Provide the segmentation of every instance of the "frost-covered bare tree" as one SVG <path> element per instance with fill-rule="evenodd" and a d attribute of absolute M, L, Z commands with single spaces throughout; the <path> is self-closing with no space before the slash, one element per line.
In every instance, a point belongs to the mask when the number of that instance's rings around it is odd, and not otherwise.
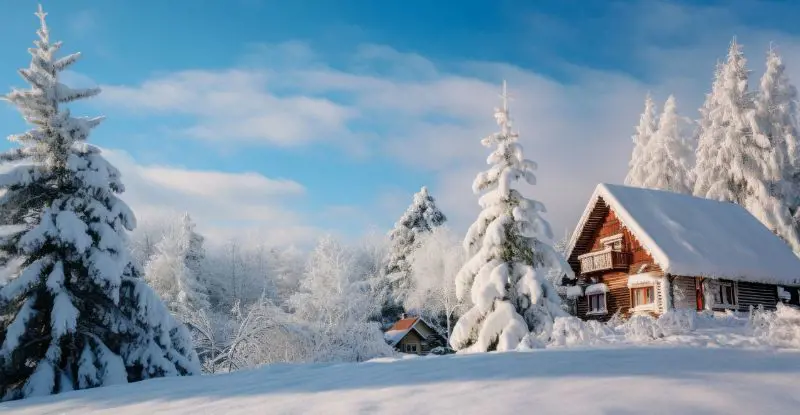
<path fill-rule="evenodd" d="M 305 264 L 305 253 L 293 246 L 278 248 L 271 248 L 268 253 L 268 265 L 270 274 L 271 284 L 274 290 L 274 296 L 273 301 L 283 307 L 287 304 L 289 299 L 293 293 L 298 291 Z"/>
<path fill-rule="evenodd" d="M 211 291 L 210 299 L 216 308 L 228 310 L 236 303 L 249 304 L 256 302 L 264 295 L 265 289 L 268 285 L 265 281 L 263 275 L 257 275 L 259 266 L 252 261 L 256 256 L 251 253 L 253 246 L 246 244 L 243 239 L 231 238 L 207 251 L 208 265 L 210 273 L 209 284 Z M 257 245 L 254 249 L 259 249 Z"/>
<path fill-rule="evenodd" d="M 473 306 L 458 319 L 449 342 L 455 350 L 472 352 L 513 350 L 518 347 L 533 347 L 548 340 L 554 317 L 567 314 L 561 309 L 559 295 L 546 277 L 553 268 L 559 268 L 566 274 L 572 276 L 572 272 L 563 257 L 546 242 L 552 239 L 550 225 L 539 215 L 546 209 L 542 203 L 527 198 L 511 185 L 516 181 L 523 178 L 530 184 L 535 184 L 535 162 L 524 158 L 522 146 L 517 142 L 518 134 L 511 130 L 505 83 L 503 89 L 503 106 L 495 111 L 495 118 L 501 130 L 481 140 L 485 147 L 495 147 L 486 162 L 491 165 L 489 170 L 479 173 L 473 183 L 473 190 L 476 194 L 485 192 L 478 201 L 483 209 L 467 234 L 463 244 L 470 257 L 456 277 L 458 297 L 463 300 L 470 298 Z"/>
<path fill-rule="evenodd" d="M 381 306 L 375 300 L 375 292 L 368 277 L 358 265 L 358 259 L 352 248 L 346 247 L 329 235 L 321 239 L 309 258 L 299 291 L 290 298 L 289 302 L 296 317 L 312 326 L 322 341 L 316 359 L 327 361 L 358 361 L 393 353 L 384 340 L 378 323 L 372 321 Z"/>
<path fill-rule="evenodd" d="M 216 334 L 218 339 L 214 358 L 207 361 L 205 365 L 208 372 L 232 371 L 277 362 L 310 362 L 317 361 L 317 356 L 321 354 L 317 349 L 324 344 L 320 339 L 321 334 L 315 331 L 314 327 L 285 312 L 273 304 L 266 297 L 248 306 L 243 306 L 239 303 L 234 304 L 226 330 Z M 215 350 L 209 347 L 209 351 Z"/>
<path fill-rule="evenodd" d="M 144 268 L 151 257 L 155 254 L 156 250 L 155 246 L 164 236 L 174 218 L 170 216 L 165 215 L 160 217 L 150 218 L 143 220 L 139 219 L 137 222 L 137 227 L 131 232 L 127 242 L 133 259 L 136 265 L 141 268 Z"/>
<path fill-rule="evenodd" d="M 194 230 L 195 226 L 187 212 L 178 218 L 171 225 L 155 247 L 155 253 L 148 262 L 145 269 L 145 277 L 147 281 L 155 290 L 173 313 L 180 318 L 191 310 L 210 310 L 209 291 L 205 271 L 205 256 L 203 244 L 203 237 Z"/>
<path fill-rule="evenodd" d="M 14 105 L 32 129 L 10 138 L 20 146 L 4 153 L 0 157 L 7 168 L 0 176 L 0 209 L 4 234 L 0 244 L 0 267 L 7 280 L 0 289 L 0 392 L 2 399 L 23 398 L 159 377 L 199 373 L 200 368 L 187 330 L 173 319 L 162 302 L 142 278 L 126 244 L 127 232 L 135 228 L 135 216 L 119 195 L 124 190 L 119 171 L 104 158 L 100 149 L 87 143 L 90 132 L 101 123 L 102 118 L 73 117 L 66 107 L 68 103 L 98 95 L 100 89 L 73 89 L 61 82 L 60 74 L 79 60 L 79 53 L 56 58 L 61 42 L 52 43 L 41 5 L 36 14 L 41 21 L 29 68 L 18 71 L 31 88 L 12 91 L 3 98 Z"/>
<path fill-rule="evenodd" d="M 455 276 L 463 265 L 466 259 L 464 251 L 459 240 L 450 229 L 444 225 L 435 229 L 430 233 L 420 237 L 420 246 L 411 255 L 410 260 L 412 267 L 413 289 L 407 297 L 406 307 L 410 310 L 417 311 L 428 321 L 438 326 L 445 335 L 445 339 L 449 340 L 452 324 L 457 319 L 465 304 L 458 300 L 455 287 Z"/>

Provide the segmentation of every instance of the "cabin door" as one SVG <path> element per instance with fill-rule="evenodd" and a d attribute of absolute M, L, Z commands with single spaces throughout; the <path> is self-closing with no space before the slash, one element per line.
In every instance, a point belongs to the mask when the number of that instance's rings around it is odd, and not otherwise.
<path fill-rule="evenodd" d="M 701 278 L 695 278 L 696 301 L 697 305 L 697 311 L 702 311 L 704 308 L 704 297 L 703 284 Z"/>

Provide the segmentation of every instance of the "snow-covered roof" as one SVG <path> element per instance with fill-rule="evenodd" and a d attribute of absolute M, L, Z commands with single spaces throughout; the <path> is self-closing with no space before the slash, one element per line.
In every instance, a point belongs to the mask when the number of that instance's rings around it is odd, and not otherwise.
<path fill-rule="evenodd" d="M 599 183 L 570 241 L 567 252 L 570 258 L 591 213 L 600 198 L 606 203 L 623 224 L 651 255 L 664 272 L 675 275 L 696 276 L 789 285 L 800 285 L 800 259 L 792 252 L 791 248 L 742 207 L 736 204 L 716 201 L 665 191 Z"/>
<path fill-rule="evenodd" d="M 405 330 L 390 330 L 384 333 L 384 337 L 388 344 L 393 346 L 400 342 L 406 335 L 411 329 L 410 328 Z"/>

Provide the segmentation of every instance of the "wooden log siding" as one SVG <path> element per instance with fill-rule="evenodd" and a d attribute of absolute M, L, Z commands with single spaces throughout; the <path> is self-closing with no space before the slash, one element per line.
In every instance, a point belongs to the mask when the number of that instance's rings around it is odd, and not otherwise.
<path fill-rule="evenodd" d="M 577 316 L 582 319 L 593 319 L 606 321 L 619 309 L 625 317 L 630 314 L 631 300 L 627 282 L 628 275 L 644 272 L 654 272 L 664 274 L 651 256 L 633 235 L 623 227 L 621 222 L 605 202 L 599 197 L 577 239 L 568 261 L 578 278 L 578 284 L 585 287 L 595 282 L 607 284 L 609 291 L 606 295 L 608 314 L 599 316 L 595 315 L 588 315 L 588 302 L 585 296 L 577 298 Z M 622 233 L 622 251 L 630 254 L 630 265 L 625 269 L 601 271 L 586 275 L 581 275 L 580 262 L 577 257 L 583 254 L 604 249 L 601 239 Z M 756 307 L 762 303 L 765 309 L 774 310 L 778 301 L 776 285 L 745 282 L 737 282 L 737 310 L 747 312 L 750 306 Z M 682 298 L 676 298 L 673 291 L 672 303 L 674 308 L 697 309 L 695 282 L 696 277 L 686 276 L 673 276 L 670 285 L 681 290 Z M 655 294 L 658 301 L 658 310 L 663 312 L 664 297 L 669 294 L 662 291 L 662 284 L 655 284 Z"/>
<path fill-rule="evenodd" d="M 592 213 L 596 218 L 591 229 L 588 222 L 579 238 L 584 240 L 584 250 L 579 252 L 578 243 L 570 256 L 570 264 L 577 275 L 580 275 L 580 265 L 577 256 L 593 251 L 598 251 L 604 248 L 601 239 L 622 233 L 622 251 L 629 254 L 630 262 L 629 266 L 621 270 L 611 270 L 579 276 L 579 284 L 585 287 L 592 284 L 591 278 L 595 278 L 609 287 L 609 291 L 606 295 L 608 315 L 588 315 L 588 302 L 585 296 L 577 298 L 577 316 L 582 319 L 591 319 L 606 321 L 611 318 L 616 311 L 620 310 L 625 316 L 629 315 L 631 306 L 630 290 L 627 286 L 628 275 L 639 273 L 642 266 L 647 265 L 645 271 L 661 273 L 661 269 L 655 263 L 650 255 L 633 235 L 625 228 L 617 217 L 600 199 Z M 662 298 L 660 283 L 654 287 L 657 298 Z"/>
<path fill-rule="evenodd" d="M 778 301 L 777 292 L 777 288 L 775 285 L 747 282 L 737 282 L 737 303 L 738 311 L 748 312 L 750 306 L 756 308 L 761 304 L 767 310 L 775 310 Z"/>

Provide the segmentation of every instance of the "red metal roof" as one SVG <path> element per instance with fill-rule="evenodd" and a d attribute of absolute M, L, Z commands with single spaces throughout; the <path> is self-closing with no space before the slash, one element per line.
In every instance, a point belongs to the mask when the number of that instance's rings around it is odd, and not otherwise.
<path fill-rule="evenodd" d="M 388 331 L 403 330 L 407 330 L 411 328 L 417 321 L 419 317 L 412 317 L 408 318 L 402 319 L 396 322 Z"/>

